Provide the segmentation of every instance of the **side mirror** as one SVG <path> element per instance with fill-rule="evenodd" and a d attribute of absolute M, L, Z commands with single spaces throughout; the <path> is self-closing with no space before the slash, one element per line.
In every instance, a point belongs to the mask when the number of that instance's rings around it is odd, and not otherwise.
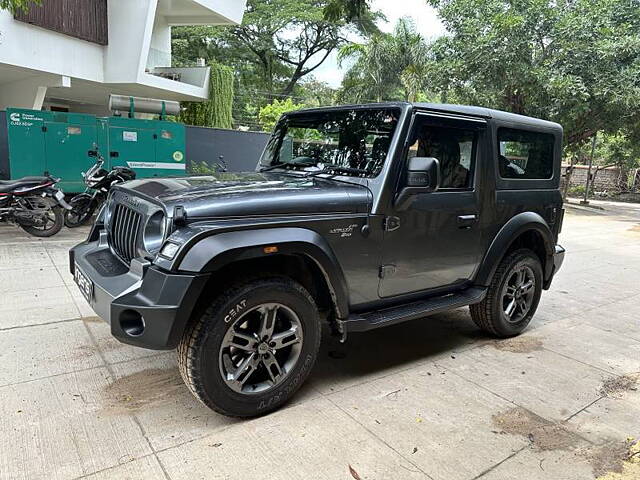
<path fill-rule="evenodd" d="M 417 189 L 421 192 L 429 192 L 436 191 L 439 185 L 440 179 L 440 171 L 439 162 L 436 158 L 430 157 L 414 157 L 409 160 L 407 176 L 407 187 Z"/>
<path fill-rule="evenodd" d="M 89 150 L 87 153 L 88 156 L 91 157 L 97 157 L 98 153 L 97 150 Z"/>
<path fill-rule="evenodd" d="M 440 169 L 439 162 L 436 158 L 430 157 L 414 157 L 409 160 L 407 171 L 407 184 L 401 191 L 397 197 L 395 202 L 397 210 L 402 210 L 406 208 L 415 194 L 432 192 L 438 189 L 440 181 Z"/>

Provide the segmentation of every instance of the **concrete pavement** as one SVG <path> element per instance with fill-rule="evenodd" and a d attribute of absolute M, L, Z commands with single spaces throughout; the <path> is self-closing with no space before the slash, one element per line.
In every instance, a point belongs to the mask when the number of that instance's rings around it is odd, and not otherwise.
<path fill-rule="evenodd" d="M 0 479 L 146 478 L 157 479 L 227 478 L 384 479 L 590 479 L 616 471 L 635 479 L 624 461 L 629 455 L 630 437 L 640 438 L 640 244 L 640 209 L 636 206 L 603 205 L 605 210 L 568 207 L 561 242 L 568 250 L 566 261 L 551 290 L 544 293 L 537 315 L 527 332 L 514 340 L 496 341 L 482 334 L 473 324 L 466 309 L 350 337 L 346 347 L 326 336 L 315 371 L 291 403 L 280 411 L 258 419 L 241 421 L 214 414 L 196 401 L 181 382 L 173 352 L 154 352 L 123 345 L 111 338 L 107 325 L 95 317 L 73 285 L 67 266 L 67 250 L 87 232 L 65 230 L 52 239 L 38 240 L 10 226 L 0 226 Z"/>

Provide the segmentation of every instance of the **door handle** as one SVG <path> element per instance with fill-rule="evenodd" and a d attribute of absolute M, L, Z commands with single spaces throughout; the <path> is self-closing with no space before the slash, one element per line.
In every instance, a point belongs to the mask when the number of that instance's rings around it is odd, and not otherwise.
<path fill-rule="evenodd" d="M 478 220 L 478 216 L 475 214 L 470 214 L 468 215 L 461 215 L 457 217 L 458 228 L 464 229 L 468 229 Z"/>

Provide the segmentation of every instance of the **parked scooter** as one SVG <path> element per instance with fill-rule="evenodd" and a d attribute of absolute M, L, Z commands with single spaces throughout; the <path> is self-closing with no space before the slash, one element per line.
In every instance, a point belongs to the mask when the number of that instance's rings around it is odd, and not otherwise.
<path fill-rule="evenodd" d="M 70 202 L 71 210 L 66 212 L 64 222 L 67 227 L 74 228 L 89 223 L 93 215 L 100 205 L 106 200 L 108 192 L 113 185 L 135 179 L 136 175 L 134 171 L 126 167 L 118 166 L 112 168 L 110 172 L 102 168 L 104 164 L 104 159 L 98 150 L 88 152 L 90 156 L 97 157 L 96 163 L 86 172 L 81 173 L 87 188 L 84 193 L 79 194 L 73 197 Z"/>
<path fill-rule="evenodd" d="M 64 218 L 63 211 L 72 209 L 65 201 L 63 192 L 55 186 L 60 180 L 49 176 L 32 176 L 14 180 L 0 181 L 0 222 L 8 222 L 17 224 L 28 233 L 37 237 L 51 237 L 62 229 Z"/>

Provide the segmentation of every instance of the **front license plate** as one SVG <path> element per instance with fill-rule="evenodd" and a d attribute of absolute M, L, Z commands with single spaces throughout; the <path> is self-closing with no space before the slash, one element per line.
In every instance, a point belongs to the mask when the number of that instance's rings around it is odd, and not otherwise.
<path fill-rule="evenodd" d="M 85 299 L 90 303 L 93 298 L 93 283 L 79 268 L 76 263 L 74 270 L 74 279 Z"/>

